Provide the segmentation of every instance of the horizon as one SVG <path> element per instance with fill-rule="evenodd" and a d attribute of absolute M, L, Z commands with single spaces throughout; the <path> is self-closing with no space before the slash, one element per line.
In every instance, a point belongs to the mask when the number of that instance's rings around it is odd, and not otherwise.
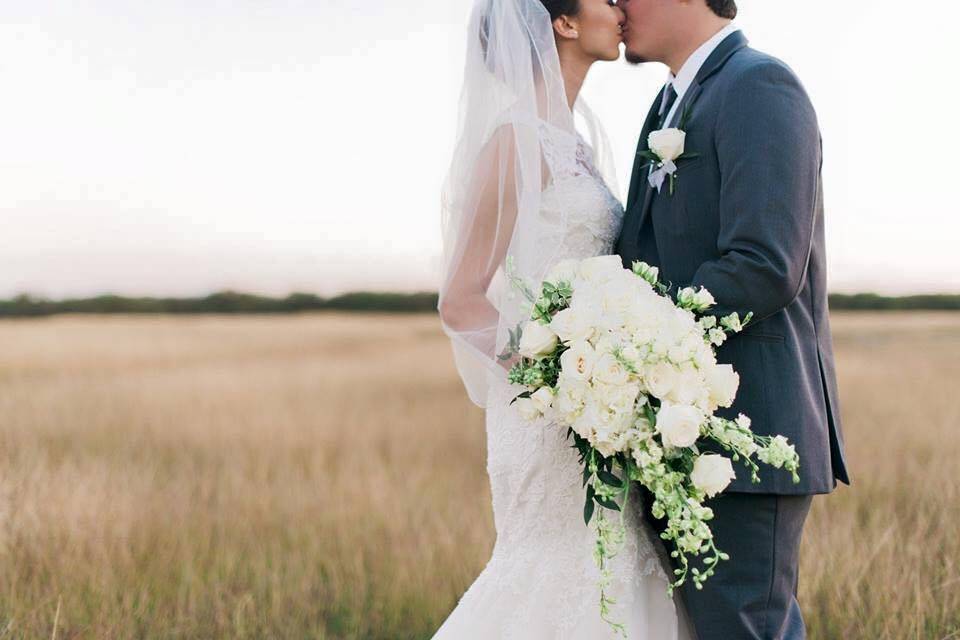
<path fill-rule="evenodd" d="M 54 299 L 115 295 L 146 297 L 203 296 L 227 289 L 272 296 L 301 292 L 330 296 L 349 291 L 435 291 L 440 263 L 439 193 L 453 141 L 469 0 L 427 0 L 409 8 L 380 0 L 360 4 L 330 0 L 321 7 L 298 0 L 278 0 L 267 7 L 249 2 L 197 5 L 180 0 L 159 5 L 100 0 L 69 7 L 42 2 L 0 9 L 0 48 L 7 93 L 0 163 L 7 185 L 0 195 L 0 299 L 25 294 Z M 738 22 L 754 46 L 785 60 L 799 74 L 817 109 L 823 134 L 829 290 L 834 293 L 920 294 L 960 292 L 953 238 L 960 234 L 960 207 L 952 191 L 953 150 L 960 147 L 960 125 L 952 115 L 951 62 L 960 52 L 950 26 L 960 22 L 960 8 L 927 1 L 904 13 L 890 0 L 863 8 L 812 0 L 803 9 L 757 0 L 741 0 Z M 582 93 L 607 128 L 617 158 L 621 200 L 642 116 L 667 75 L 663 65 L 631 66 L 622 61 L 593 66 Z"/>

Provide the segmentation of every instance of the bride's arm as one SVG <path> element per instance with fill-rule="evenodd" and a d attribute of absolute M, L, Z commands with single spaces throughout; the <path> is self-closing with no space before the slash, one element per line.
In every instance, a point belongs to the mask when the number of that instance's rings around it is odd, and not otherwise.
<path fill-rule="evenodd" d="M 500 313 L 487 298 L 486 293 L 497 270 L 504 262 L 513 233 L 517 214 L 517 187 L 514 175 L 514 141 L 511 127 L 500 127 L 485 146 L 476 164 L 476 170 L 471 178 L 467 201 L 476 203 L 475 210 L 466 212 L 457 234 L 457 244 L 454 251 L 455 261 L 446 282 L 444 295 L 439 306 L 440 318 L 448 328 L 463 335 L 484 355 L 509 369 L 509 364 L 496 358 L 496 336 Z"/>

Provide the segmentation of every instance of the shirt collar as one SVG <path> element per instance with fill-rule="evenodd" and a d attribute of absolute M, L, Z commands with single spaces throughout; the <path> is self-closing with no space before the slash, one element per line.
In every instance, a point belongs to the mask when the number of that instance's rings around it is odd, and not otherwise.
<path fill-rule="evenodd" d="M 672 83 L 678 96 L 682 96 L 690 86 L 703 65 L 709 56 L 726 37 L 741 29 L 736 23 L 731 22 L 713 36 L 692 53 L 675 76 L 669 72 L 668 83 Z"/>

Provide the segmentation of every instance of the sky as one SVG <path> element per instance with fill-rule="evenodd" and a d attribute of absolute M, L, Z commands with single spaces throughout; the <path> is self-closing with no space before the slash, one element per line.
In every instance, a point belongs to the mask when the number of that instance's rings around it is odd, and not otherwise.
<path fill-rule="evenodd" d="M 439 192 L 452 149 L 470 0 L 423 0 L 413 3 L 379 0 L 224 0 L 147 2 L 143 0 L 12 0 L 0 4 L 0 298 L 25 292 L 54 298 L 114 293 L 125 295 L 199 295 L 226 288 L 273 295 L 304 291 L 327 295 L 356 289 L 427 290 L 436 288 L 440 248 Z M 941 1 L 851 3 L 828 0 L 740 0 L 740 24 L 753 45 L 784 60 L 799 74 L 818 112 L 823 138 L 829 282 L 832 291 L 960 292 L 960 263 L 955 248 L 960 232 L 960 205 L 954 189 L 960 138 L 955 64 L 960 58 L 960 7 Z M 622 61 L 594 65 L 582 95 L 600 117 L 614 143 L 622 199 L 642 119 L 667 74 L 662 65 L 631 66 Z"/>

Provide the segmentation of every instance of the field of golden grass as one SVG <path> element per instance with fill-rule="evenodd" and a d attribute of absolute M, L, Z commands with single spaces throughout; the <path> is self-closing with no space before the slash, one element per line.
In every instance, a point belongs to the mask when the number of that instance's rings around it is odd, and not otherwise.
<path fill-rule="evenodd" d="M 282 316 L 69 316 L 0 322 L 0 638 L 429 638 L 486 561 L 493 544 L 482 413 L 466 401 L 435 316 L 305 314 Z M 854 486 L 817 499 L 804 538 L 801 596 L 812 639 L 960 639 L 960 314 L 849 314 L 833 318 L 843 411 Z"/>

